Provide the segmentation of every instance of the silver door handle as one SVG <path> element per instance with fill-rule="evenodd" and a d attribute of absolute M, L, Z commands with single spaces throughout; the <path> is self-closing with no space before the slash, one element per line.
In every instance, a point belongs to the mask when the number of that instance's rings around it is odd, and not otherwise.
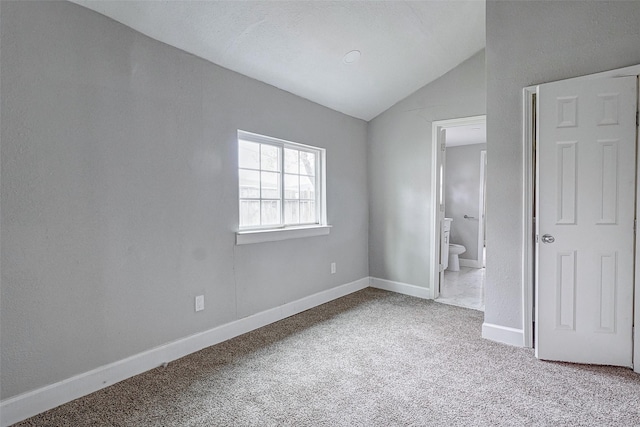
<path fill-rule="evenodd" d="M 555 239 L 552 235 L 546 234 L 542 236 L 542 242 L 545 243 L 552 243 L 556 240 Z"/>
<path fill-rule="evenodd" d="M 475 217 L 471 216 L 469 216 L 465 214 L 464 217 L 466 219 L 475 219 Z"/>

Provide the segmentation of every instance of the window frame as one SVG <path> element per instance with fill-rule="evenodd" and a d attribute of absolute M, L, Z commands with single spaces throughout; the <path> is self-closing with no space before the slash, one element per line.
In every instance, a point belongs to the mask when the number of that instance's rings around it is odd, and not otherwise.
<path fill-rule="evenodd" d="M 236 164 L 238 199 L 238 225 L 236 235 L 236 244 L 253 243 L 267 241 L 282 240 L 292 238 L 328 234 L 330 227 L 327 223 L 326 210 L 326 149 L 241 130 L 237 131 L 236 147 L 238 154 L 238 160 Z M 240 140 L 267 145 L 279 147 L 279 195 L 280 209 L 280 223 L 271 225 L 240 226 L 240 207 L 243 200 L 277 200 L 275 199 L 263 199 L 261 193 L 259 198 L 242 198 L 240 192 L 240 170 L 254 170 L 262 173 L 262 169 L 241 168 L 239 156 Z M 288 224 L 285 221 L 285 201 L 290 199 L 285 198 L 285 176 L 290 174 L 285 173 L 285 165 L 284 161 L 285 149 L 292 149 L 298 151 L 314 153 L 315 157 L 315 200 L 314 198 L 316 223 Z M 310 176 L 302 174 L 298 170 L 297 176 Z M 298 201 L 304 201 L 298 197 Z M 300 206 L 298 211 L 300 215 Z"/>

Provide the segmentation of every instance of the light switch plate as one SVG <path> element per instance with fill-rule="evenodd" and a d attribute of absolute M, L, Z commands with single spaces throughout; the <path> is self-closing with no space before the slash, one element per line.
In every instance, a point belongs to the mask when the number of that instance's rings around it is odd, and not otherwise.
<path fill-rule="evenodd" d="M 195 310 L 196 312 L 204 310 L 204 295 L 200 295 L 195 297 Z"/>

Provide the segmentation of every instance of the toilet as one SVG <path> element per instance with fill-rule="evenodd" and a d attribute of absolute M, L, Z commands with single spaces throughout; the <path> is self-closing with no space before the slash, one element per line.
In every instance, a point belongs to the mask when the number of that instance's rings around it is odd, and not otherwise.
<path fill-rule="evenodd" d="M 450 243 L 449 245 L 448 270 L 451 271 L 460 271 L 459 259 L 459 255 L 464 253 L 467 249 L 462 245 Z"/>
<path fill-rule="evenodd" d="M 459 255 L 465 252 L 466 248 L 462 245 L 450 243 L 449 238 L 451 228 L 452 218 L 445 217 L 442 223 L 441 254 L 448 253 L 448 257 L 443 260 L 442 268 L 445 270 L 454 271 L 460 271 L 459 259 Z"/>

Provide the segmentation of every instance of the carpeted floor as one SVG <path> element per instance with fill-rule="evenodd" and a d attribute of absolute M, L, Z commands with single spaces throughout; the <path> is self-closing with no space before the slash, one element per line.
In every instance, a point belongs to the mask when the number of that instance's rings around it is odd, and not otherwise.
<path fill-rule="evenodd" d="M 572 426 L 640 426 L 640 376 L 627 369 L 544 362 L 535 359 L 531 350 L 501 345 L 480 338 L 483 312 L 471 310 L 369 288 L 204 350 L 49 411 L 18 424 L 22 426 L 434 426 L 493 426 L 497 425 Z"/>

